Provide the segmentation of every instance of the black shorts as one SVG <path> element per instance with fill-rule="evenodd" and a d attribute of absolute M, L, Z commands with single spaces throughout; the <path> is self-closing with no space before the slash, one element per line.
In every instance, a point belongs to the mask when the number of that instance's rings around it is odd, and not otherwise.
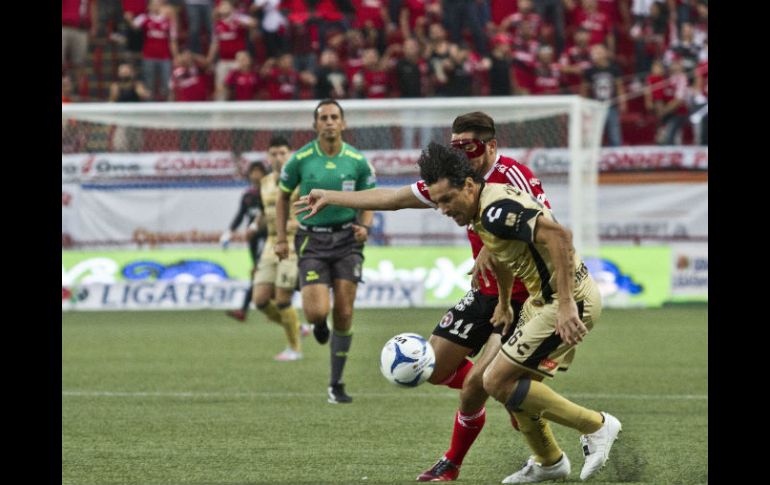
<path fill-rule="evenodd" d="M 325 284 L 330 287 L 335 279 L 342 279 L 352 281 L 356 283 L 361 282 L 364 244 L 355 240 L 352 226 L 341 230 L 327 233 L 312 232 L 299 229 L 295 237 L 295 246 L 298 256 L 299 282 L 300 288 L 310 284 Z"/>
<path fill-rule="evenodd" d="M 434 329 L 432 333 L 459 345 L 473 349 L 469 356 L 475 356 L 486 343 L 492 333 L 502 334 L 503 326 L 494 327 L 490 322 L 498 302 L 498 296 L 481 294 L 477 291 L 471 290 L 453 307 L 449 309 Z M 512 334 L 518 321 L 523 303 L 511 299 L 511 304 L 514 312 L 513 323 L 510 327 L 509 334 L 502 337 L 504 342 Z"/>

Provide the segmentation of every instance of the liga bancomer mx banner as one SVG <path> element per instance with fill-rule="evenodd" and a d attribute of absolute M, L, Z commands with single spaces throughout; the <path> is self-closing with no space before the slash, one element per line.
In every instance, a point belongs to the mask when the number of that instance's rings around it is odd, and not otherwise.
<path fill-rule="evenodd" d="M 228 309 L 240 307 L 248 285 L 250 261 L 246 250 L 190 249 L 117 251 L 62 251 L 62 310 L 149 310 L 172 309 Z M 689 244 L 673 250 L 671 246 L 603 246 L 599 258 L 585 258 L 586 263 L 602 294 L 604 305 L 608 307 L 657 307 L 668 301 L 708 301 L 707 246 Z M 358 287 L 356 307 L 432 307 L 447 308 L 456 304 L 470 288 L 470 278 L 467 274 L 473 263 L 469 248 L 461 247 L 366 247 L 362 283 Z M 295 294 L 294 306 L 300 307 L 299 295 Z M 691 278 L 688 268 L 697 273 Z"/>
<path fill-rule="evenodd" d="M 229 152 L 216 152 L 101 153 L 87 154 L 62 154 L 62 183 L 70 183 L 113 179 L 148 178 L 240 177 L 249 161 L 266 159 L 266 152 L 245 152 L 237 162 Z M 600 148 L 600 171 L 604 173 L 630 171 L 689 170 L 708 171 L 708 147 L 652 146 L 628 146 L 630 147 Z M 569 151 L 565 149 L 518 149 L 502 147 L 498 151 L 532 168 L 538 175 L 552 175 L 567 174 L 569 165 Z M 372 150 L 363 152 L 374 167 L 377 174 L 384 176 L 397 176 L 414 175 L 418 174 L 417 163 L 420 153 L 419 149 L 404 150 Z"/>

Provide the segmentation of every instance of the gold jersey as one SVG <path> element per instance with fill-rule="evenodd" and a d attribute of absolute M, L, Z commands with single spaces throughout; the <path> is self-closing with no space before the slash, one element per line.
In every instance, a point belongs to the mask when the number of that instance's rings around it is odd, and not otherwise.
<path fill-rule="evenodd" d="M 530 194 L 508 184 L 488 183 L 482 187 L 479 205 L 479 212 L 472 224 L 474 229 L 481 238 L 487 249 L 493 253 L 498 260 L 508 266 L 515 277 L 521 279 L 534 303 L 549 303 L 556 299 L 558 290 L 555 269 L 548 249 L 544 244 L 533 242 L 537 220 L 540 215 L 552 221 L 556 222 L 551 211 Z M 589 276 L 587 268 L 576 254 L 574 260 L 575 277 L 574 296 L 576 301 L 584 299 L 588 289 L 585 283 Z"/>
<path fill-rule="evenodd" d="M 272 173 L 262 178 L 261 183 L 261 196 L 264 209 L 264 214 L 268 235 L 265 247 L 274 245 L 277 233 L 276 224 L 276 207 L 277 199 L 281 191 L 278 185 L 278 174 Z M 292 250 L 294 242 L 294 237 L 297 231 L 297 227 L 295 223 L 290 223 L 297 220 L 293 213 L 293 208 L 291 204 L 299 198 L 299 191 L 295 190 L 291 195 L 288 208 L 289 212 L 287 228 L 287 239 Z"/>

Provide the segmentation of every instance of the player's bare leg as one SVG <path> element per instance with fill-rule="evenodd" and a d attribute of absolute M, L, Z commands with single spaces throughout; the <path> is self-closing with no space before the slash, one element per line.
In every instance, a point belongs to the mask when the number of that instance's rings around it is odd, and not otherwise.
<path fill-rule="evenodd" d="M 325 283 L 305 285 L 301 290 L 303 312 L 307 321 L 314 326 L 313 332 L 316 339 L 319 343 L 324 344 L 329 340 L 329 330 L 327 324 L 327 318 L 329 313 L 330 307 L 329 288 Z"/>

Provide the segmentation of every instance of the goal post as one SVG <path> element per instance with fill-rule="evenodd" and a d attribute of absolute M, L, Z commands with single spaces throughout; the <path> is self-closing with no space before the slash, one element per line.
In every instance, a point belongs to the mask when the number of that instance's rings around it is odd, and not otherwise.
<path fill-rule="evenodd" d="M 512 96 L 365 100 L 355 99 L 338 99 L 344 110 L 347 127 L 344 139 L 366 154 L 393 151 L 412 154 L 401 158 L 402 163 L 394 164 L 381 157 L 374 163 L 378 177 L 418 178 L 419 171 L 414 161 L 429 141 L 448 142 L 454 117 L 468 112 L 483 111 L 495 119 L 499 152 L 530 166 L 544 185 L 558 219 L 572 230 L 574 244 L 580 256 L 597 255 L 599 245 L 597 209 L 598 157 L 607 110 L 606 104 L 576 96 Z M 131 154 L 167 152 L 221 152 L 233 154 L 233 160 L 245 153 L 265 152 L 270 137 L 279 133 L 288 137 L 294 150 L 316 137 L 311 125 L 317 100 L 298 101 L 175 103 L 83 103 L 62 105 L 62 158 L 76 154 L 108 154 L 125 157 Z M 564 187 L 566 194 L 556 195 L 559 186 Z M 547 157 L 549 164 L 541 163 Z"/>

